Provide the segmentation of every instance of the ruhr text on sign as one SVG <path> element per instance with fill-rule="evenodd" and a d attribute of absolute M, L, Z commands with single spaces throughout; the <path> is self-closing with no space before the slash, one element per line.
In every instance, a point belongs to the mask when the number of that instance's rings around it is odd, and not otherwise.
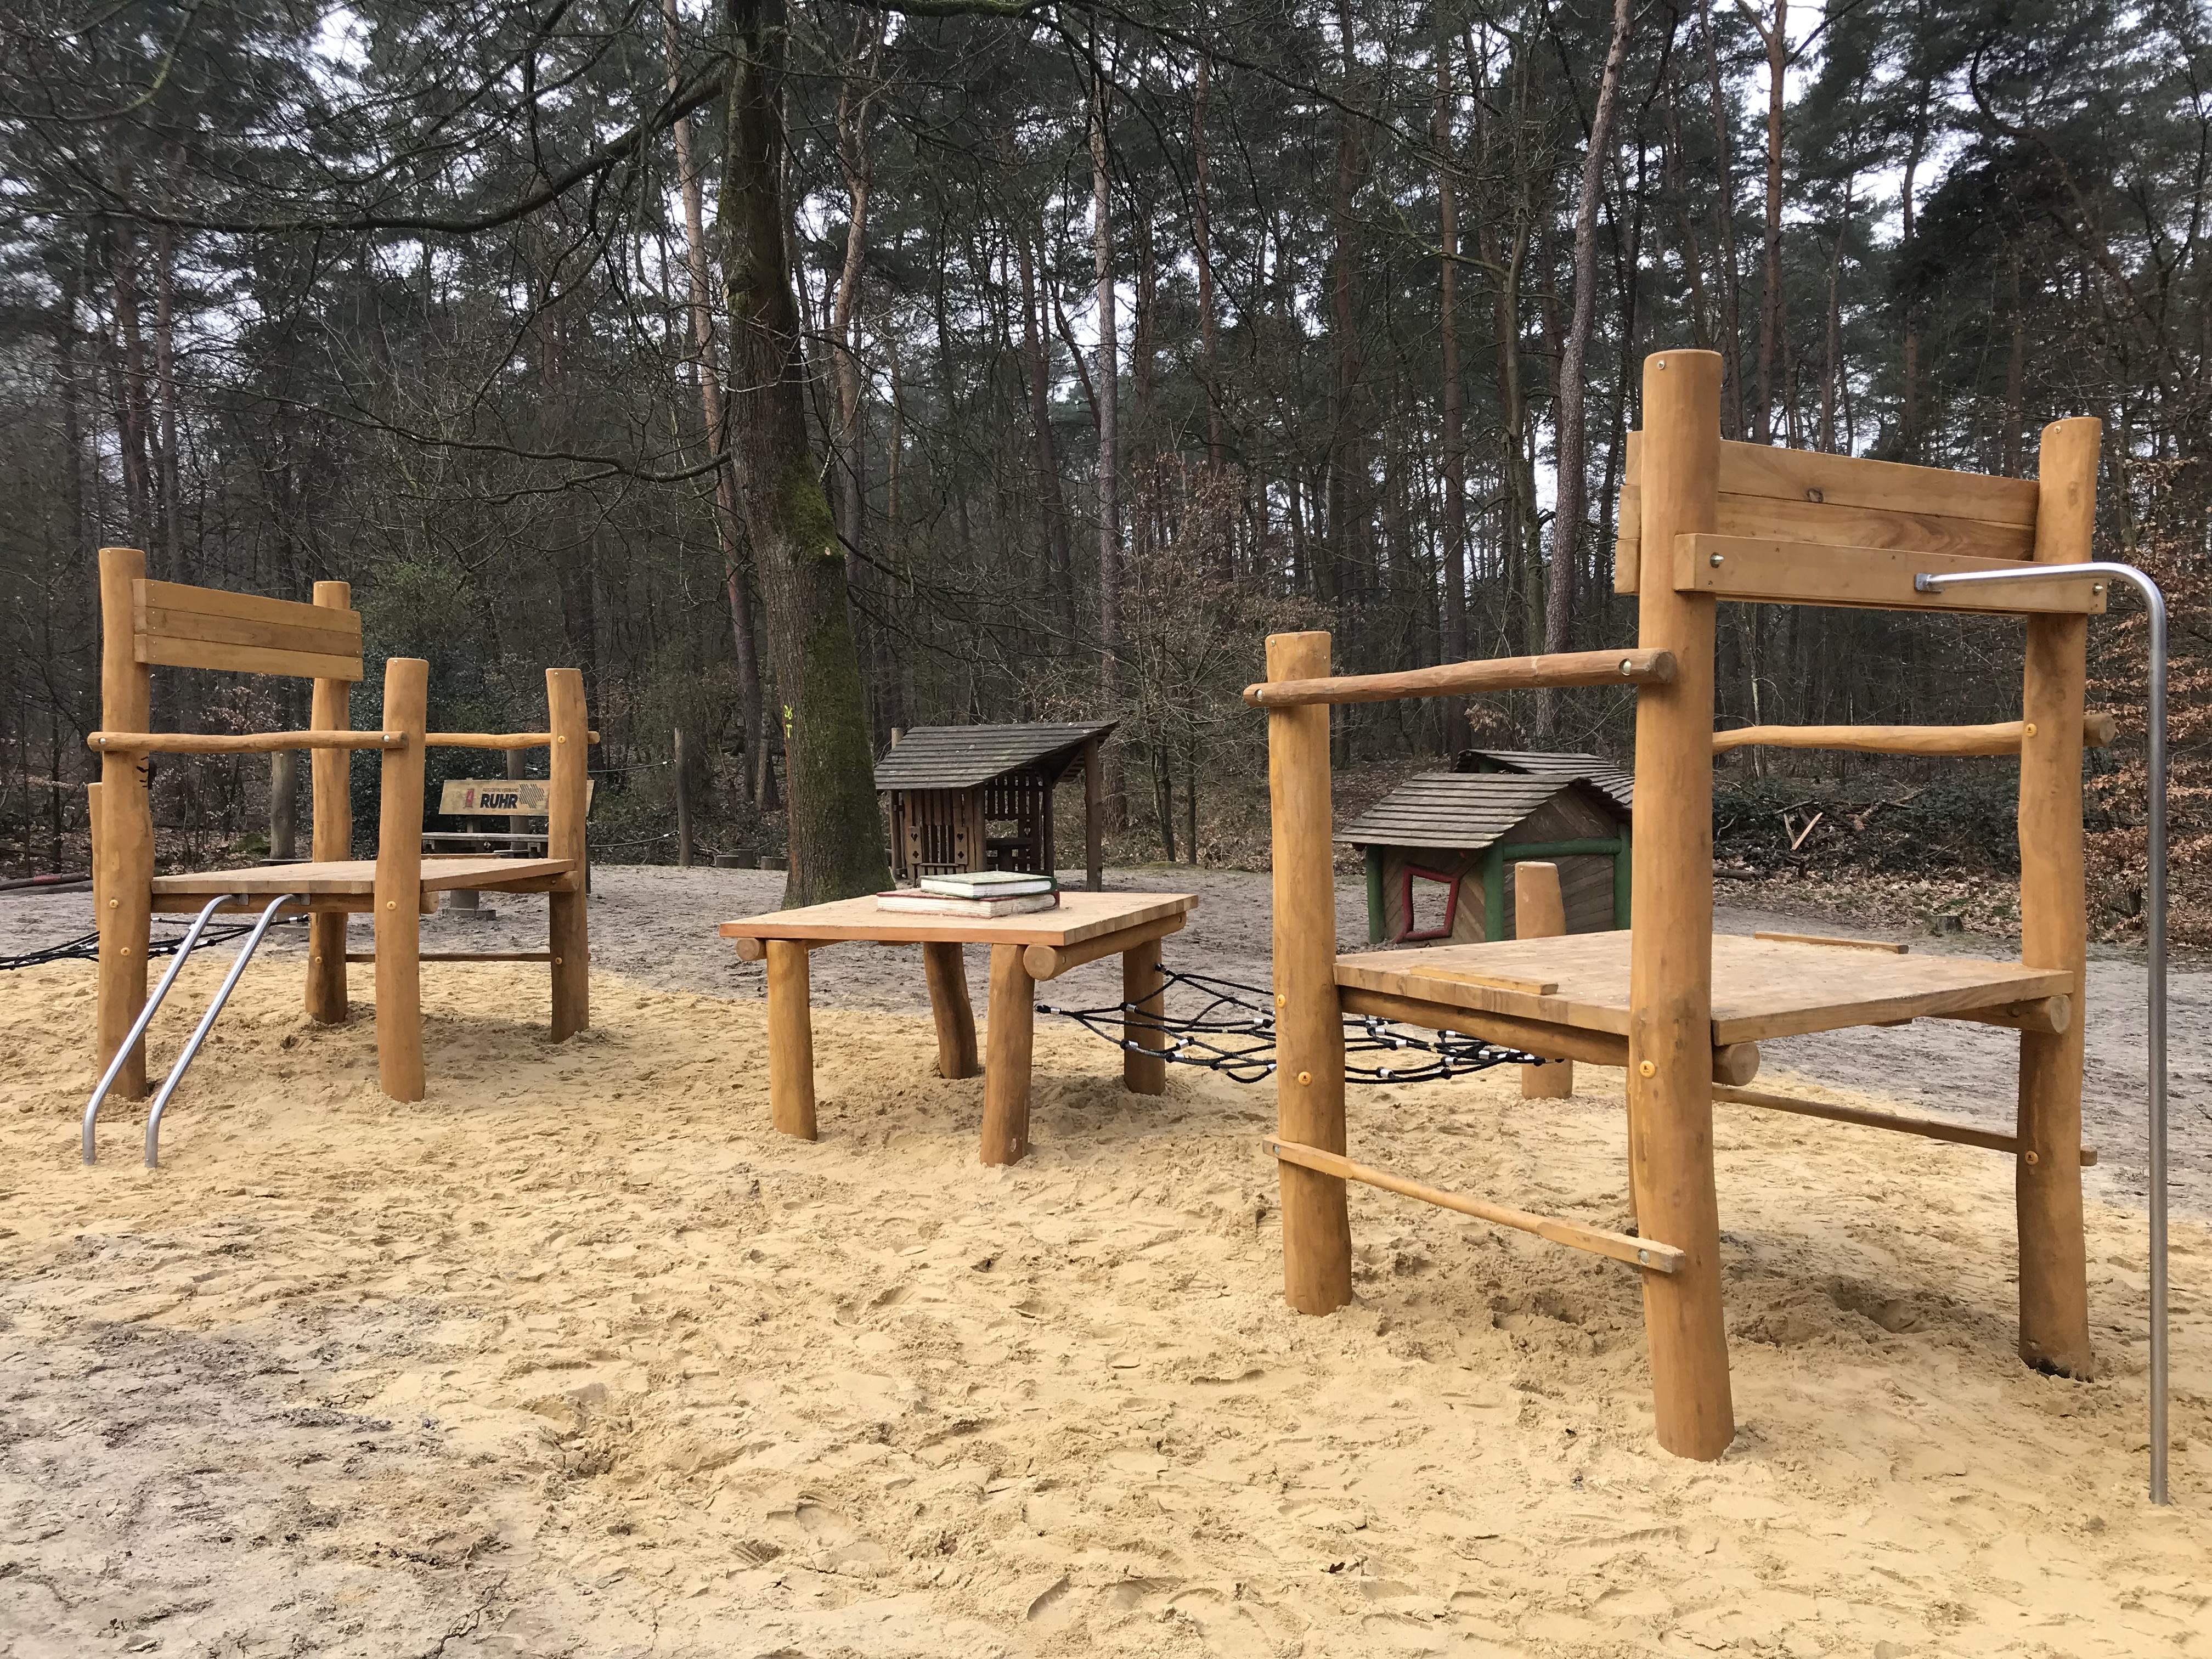
<path fill-rule="evenodd" d="M 546 817 L 549 811 L 547 783 L 544 780 L 462 779 L 447 781 L 442 786 L 438 811 L 441 816 L 487 816 Z M 594 781 L 586 784 L 587 811 Z"/>

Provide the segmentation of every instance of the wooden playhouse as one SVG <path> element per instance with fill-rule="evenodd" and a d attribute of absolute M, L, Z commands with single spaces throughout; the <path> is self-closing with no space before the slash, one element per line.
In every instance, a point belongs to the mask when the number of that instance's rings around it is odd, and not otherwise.
<path fill-rule="evenodd" d="M 900 734 L 875 768 L 876 788 L 890 797 L 890 841 L 894 876 L 909 882 L 927 875 L 988 870 L 1051 872 L 1058 868 L 1053 798 L 1057 785 L 1079 766 L 1085 775 L 1085 860 L 1089 890 L 1101 890 L 1103 868 L 1099 746 L 1115 722 L 1086 724 L 1048 723 L 915 728 Z"/>
<path fill-rule="evenodd" d="M 1370 942 L 1432 940 L 1468 943 L 1508 939 L 1515 935 L 1514 891 L 1506 865 L 1528 859 L 1557 863 L 1567 933 L 1601 933 L 1629 925 L 1632 810 L 1626 800 L 1583 775 L 1541 776 L 1501 771 L 1433 773 L 1413 777 L 1334 836 L 1337 842 L 1361 847 L 1365 857 Z"/>

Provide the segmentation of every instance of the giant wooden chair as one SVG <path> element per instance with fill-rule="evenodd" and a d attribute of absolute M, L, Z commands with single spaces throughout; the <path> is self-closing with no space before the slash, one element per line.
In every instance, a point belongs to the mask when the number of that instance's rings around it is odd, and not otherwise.
<path fill-rule="evenodd" d="M 540 957 L 551 967 L 551 1036 L 557 1042 L 588 1025 L 588 932 L 585 888 L 587 724 L 580 673 L 568 668 L 546 672 L 550 731 L 501 735 L 427 731 L 427 661 L 394 657 L 386 663 L 381 730 L 349 730 L 349 686 L 363 677 L 361 626 L 345 582 L 317 582 L 313 605 L 147 580 L 141 550 L 107 547 L 100 553 L 102 629 L 102 727 L 88 742 L 102 756 L 101 782 L 92 788 L 95 906 L 99 921 L 98 1064 L 107 1066 L 129 1036 L 146 1000 L 149 932 L 153 912 L 198 911 L 221 895 L 236 896 L 231 910 L 298 893 L 311 920 L 305 1006 L 315 1021 L 335 1024 L 348 1016 L 347 962 L 373 959 L 380 1085 L 394 1100 L 420 1100 L 425 1090 L 418 963 L 422 960 L 480 959 L 471 953 L 422 953 L 418 926 L 447 890 L 549 894 L 550 949 Z M 149 756 L 311 750 L 312 862 L 156 877 L 148 786 Z M 549 855 L 540 859 L 424 858 L 421 849 L 427 748 L 550 748 Z M 149 667 L 155 665 L 312 679 L 312 730 L 232 735 L 167 733 L 151 731 Z M 374 860 L 353 858 L 347 751 L 364 748 L 381 753 L 380 829 Z M 148 1093 L 143 1038 L 117 1073 L 112 1089 L 133 1100 Z M 348 957 L 345 915 L 365 910 L 374 914 L 374 956 Z"/>
<path fill-rule="evenodd" d="M 1659 1443 L 1680 1455 L 1717 1458 L 1734 1437 L 1711 1129 L 1716 1098 L 1933 1136 L 2011 1153 L 2017 1170 L 2020 1355 L 2039 1369 L 2082 1376 L 2091 1369 L 2080 1173 L 2085 915 L 2081 775 L 2085 734 L 2106 741 L 2110 723 L 2084 715 L 2086 618 L 2104 609 L 2103 583 L 2087 580 L 1918 592 L 1915 575 L 2089 558 L 2100 427 L 2095 419 L 2062 420 L 2044 429 L 2039 478 L 2017 481 L 1720 441 L 1718 356 L 1682 350 L 1646 359 L 1644 413 L 1621 501 L 1618 586 L 1638 599 L 1636 648 L 1461 664 L 1401 674 L 1330 678 L 1326 634 L 1277 635 L 1267 641 L 1268 681 L 1245 694 L 1269 711 L 1279 1133 L 1286 1297 L 1299 1310 L 1323 1314 L 1350 1299 L 1352 1260 L 1345 1181 L 1359 1180 L 1623 1261 L 1641 1272 Z M 1335 957 L 1328 704 L 1520 688 L 1626 683 L 1637 688 L 1632 928 L 1620 932 Z M 1853 941 L 1713 934 L 1711 865 L 1712 755 L 1746 743 L 1928 754 L 2020 754 L 2021 962 L 1900 955 Z M 1346 1153 L 1342 1015 L 1462 1031 L 1540 1054 L 1626 1067 L 1633 1236 L 1528 1212 L 1352 1162 Z M 2021 720 L 1984 727 L 1713 729 L 1716 601 L 2024 614 L 2027 640 Z M 1842 1109 L 1750 1091 L 1759 1039 L 1923 1018 L 1978 1020 L 2021 1031 L 2017 1132 L 2007 1136 L 1937 1121 Z"/>

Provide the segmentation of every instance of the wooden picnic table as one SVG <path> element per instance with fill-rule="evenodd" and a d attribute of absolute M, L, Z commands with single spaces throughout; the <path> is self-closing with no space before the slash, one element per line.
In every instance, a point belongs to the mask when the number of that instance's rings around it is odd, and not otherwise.
<path fill-rule="evenodd" d="M 1165 1038 L 1154 1024 L 1164 1006 L 1158 941 L 1182 928 L 1196 896 L 1064 891 L 1055 909 L 989 919 L 881 910 L 872 896 L 725 921 L 718 931 L 735 941 L 741 959 L 766 962 L 771 1118 L 778 1131 L 811 1139 L 817 1136 L 807 952 L 836 942 L 920 943 L 936 1030 L 940 1074 L 951 1079 L 973 1076 L 978 1069 L 976 1039 L 961 947 L 988 944 L 991 950 L 981 1161 L 998 1165 L 1018 1162 L 1028 1150 L 1036 982 L 1116 952 L 1122 956 L 1123 1085 L 1134 1093 L 1158 1095 L 1165 1088 Z"/>

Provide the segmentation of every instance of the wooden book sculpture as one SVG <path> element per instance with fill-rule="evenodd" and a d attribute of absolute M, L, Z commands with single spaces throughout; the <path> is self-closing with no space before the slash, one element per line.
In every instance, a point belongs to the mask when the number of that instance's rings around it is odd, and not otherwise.
<path fill-rule="evenodd" d="M 1326 1313 L 1350 1299 L 1352 1261 L 1345 1181 L 1360 1180 L 1623 1261 L 1642 1274 L 1658 1441 L 1679 1455 L 1717 1458 L 1734 1437 L 1711 1123 L 1716 1098 L 1897 1129 L 2010 1152 L 2017 1161 L 2020 1353 L 2031 1365 L 2079 1376 L 2091 1367 L 2080 1174 L 2085 908 L 2081 786 L 2083 744 L 2110 734 L 2083 711 L 2087 618 L 2105 608 L 2101 582 L 1916 592 L 1915 574 L 2089 559 L 2100 427 L 2094 419 L 2062 420 L 2044 429 L 2039 479 L 2014 481 L 1720 441 L 1718 356 L 1680 350 L 1645 361 L 1643 431 L 1634 438 L 1621 505 L 1618 586 L 1638 598 L 1636 648 L 1461 664 L 1401 674 L 1331 678 L 1326 634 L 1277 635 L 1267 641 L 1268 680 L 1245 695 L 1269 712 L 1279 1133 L 1286 1297 L 1301 1311 Z M 1632 928 L 1620 932 L 1335 956 L 1328 704 L 1522 688 L 1626 683 L 1637 687 Z M 1748 742 L 1928 754 L 2018 752 L 2023 958 L 2017 963 L 1912 956 L 1844 941 L 1713 935 L 1710 799 L 1714 752 Z M 1342 1015 L 1370 1014 L 1626 1071 L 1630 1182 L 1638 1226 L 1633 1237 L 1438 1190 L 1346 1159 Z M 1719 600 L 2023 614 L 2027 623 L 2022 720 L 1996 727 L 1714 729 L 1715 603 Z M 2021 1031 L 2018 1126 L 2012 1135 L 1748 1091 L 1760 1038 L 1933 1017 L 1993 1023 Z"/>
<path fill-rule="evenodd" d="M 346 582 L 317 582 L 313 605 L 146 580 L 141 550 L 101 549 L 102 727 L 88 741 L 102 756 L 101 782 L 93 788 L 94 893 L 99 921 L 98 1062 L 106 1066 L 128 1036 L 146 1000 L 149 928 L 153 911 L 197 911 L 218 895 L 240 895 L 240 908 L 296 892 L 312 917 L 305 1006 L 314 1020 L 334 1024 L 347 1017 L 346 914 L 374 914 L 374 994 L 380 1088 L 398 1101 L 423 1097 L 424 1066 L 419 988 L 419 916 L 435 911 L 443 890 L 548 893 L 554 1040 L 587 1026 L 588 936 L 585 890 L 587 726 L 580 673 L 548 670 L 549 732 L 501 734 L 448 733 L 427 731 L 427 661 L 394 657 L 386 663 L 381 729 L 350 731 L 349 689 L 363 676 L 361 627 Z M 156 877 L 148 789 L 149 755 L 311 751 L 312 862 Z M 421 852 L 427 748 L 551 749 L 547 858 L 423 858 Z M 151 728 L 149 669 L 152 665 L 311 678 L 312 730 L 216 736 L 158 732 Z M 353 859 L 347 750 L 380 751 L 380 805 L 376 858 Z M 148 1093 L 143 1042 L 119 1070 L 112 1089 L 134 1100 Z"/>

